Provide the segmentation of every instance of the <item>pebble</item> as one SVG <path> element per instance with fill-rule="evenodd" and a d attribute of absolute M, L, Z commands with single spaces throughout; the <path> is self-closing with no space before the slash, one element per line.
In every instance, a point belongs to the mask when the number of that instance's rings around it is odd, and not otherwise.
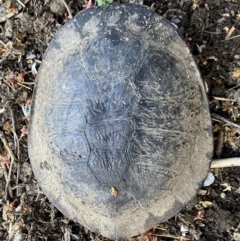
<path fill-rule="evenodd" d="M 66 12 L 66 9 L 62 1 L 60 0 L 51 0 L 50 5 L 49 3 L 50 10 L 54 13 L 62 15 L 63 14 Z"/>

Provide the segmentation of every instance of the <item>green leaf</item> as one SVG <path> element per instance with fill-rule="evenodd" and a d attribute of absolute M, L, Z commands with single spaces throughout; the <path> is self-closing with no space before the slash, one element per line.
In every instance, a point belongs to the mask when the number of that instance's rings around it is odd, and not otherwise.
<path fill-rule="evenodd" d="M 105 6 L 112 3 L 114 1 L 112 0 L 97 0 L 97 5 L 100 6 Z"/>
<path fill-rule="evenodd" d="M 103 6 L 103 1 L 101 0 L 97 0 L 97 5 L 99 6 Z"/>

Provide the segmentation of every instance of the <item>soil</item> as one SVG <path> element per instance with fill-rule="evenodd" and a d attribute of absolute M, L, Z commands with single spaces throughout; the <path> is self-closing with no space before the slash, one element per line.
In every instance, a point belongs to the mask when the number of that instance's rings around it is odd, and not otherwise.
<path fill-rule="evenodd" d="M 0 165 L 0 240 L 17 241 L 26 240 L 30 241 L 43 240 L 54 241 L 87 240 L 108 240 L 102 236 L 93 233 L 63 216 L 48 200 L 35 180 L 28 157 L 27 146 L 27 130 L 31 107 L 32 92 L 34 87 L 34 80 L 44 53 L 51 39 L 59 28 L 69 20 L 70 14 L 63 5 L 61 0 L 0 0 Z M 215 150 L 213 159 L 238 157 L 240 153 L 240 121 L 238 113 L 240 102 L 240 0 L 176 0 L 148 1 L 136 1 L 150 7 L 177 26 L 179 33 L 188 45 L 199 67 L 209 100 L 210 111 L 215 114 L 212 118 Z M 214 183 L 201 189 L 196 197 L 186 208 L 164 223 L 160 224 L 153 229 L 139 236 L 128 240 L 165 240 L 236 241 L 240 241 L 240 167 L 230 167 L 228 168 L 217 168 L 209 170 L 214 176 Z M 66 1 L 73 16 L 84 8 L 84 2 L 76 0 Z"/>

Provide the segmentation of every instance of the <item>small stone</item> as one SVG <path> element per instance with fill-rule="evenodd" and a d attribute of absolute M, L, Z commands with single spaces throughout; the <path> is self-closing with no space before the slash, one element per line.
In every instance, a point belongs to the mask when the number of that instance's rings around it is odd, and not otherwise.
<path fill-rule="evenodd" d="M 204 187 L 209 186 L 213 183 L 215 179 L 214 175 L 210 172 L 209 172 L 205 180 L 203 185 Z"/>
<path fill-rule="evenodd" d="M 51 0 L 50 5 L 49 3 L 50 10 L 54 13 L 62 15 L 63 14 L 66 12 L 66 9 L 62 1 L 60 0 Z"/>

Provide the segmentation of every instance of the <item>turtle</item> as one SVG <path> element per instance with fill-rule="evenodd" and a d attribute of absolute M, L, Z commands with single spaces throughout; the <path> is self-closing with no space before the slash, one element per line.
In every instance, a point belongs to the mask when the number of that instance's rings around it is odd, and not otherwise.
<path fill-rule="evenodd" d="M 207 98 L 199 71 L 189 49 L 172 24 L 160 16 L 150 8 L 142 5 L 114 3 L 108 6 L 91 8 L 82 11 L 60 28 L 51 41 L 45 53 L 36 78 L 36 86 L 34 92 L 28 139 L 30 161 L 38 183 L 52 204 L 68 218 L 84 226 L 91 231 L 116 240 L 132 237 L 142 233 L 167 220 L 181 210 L 196 194 L 208 172 L 213 152 L 213 143 L 212 130 Z"/>

